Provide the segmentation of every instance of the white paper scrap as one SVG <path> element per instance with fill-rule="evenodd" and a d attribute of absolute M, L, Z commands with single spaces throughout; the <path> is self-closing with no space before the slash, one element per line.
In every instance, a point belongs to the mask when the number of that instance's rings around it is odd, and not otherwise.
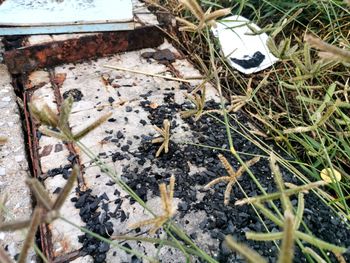
<path fill-rule="evenodd" d="M 268 36 L 265 32 L 258 35 L 250 35 L 254 33 L 247 25 L 249 22 L 249 26 L 253 28 L 257 31 L 261 30 L 258 26 L 242 16 L 233 15 L 235 16 L 226 17 L 223 21 L 217 22 L 217 27 L 212 29 L 214 34 L 219 40 L 224 57 L 226 57 L 230 65 L 241 72 L 247 74 L 255 73 L 269 67 L 275 63 L 278 59 L 270 53 L 266 44 Z"/>

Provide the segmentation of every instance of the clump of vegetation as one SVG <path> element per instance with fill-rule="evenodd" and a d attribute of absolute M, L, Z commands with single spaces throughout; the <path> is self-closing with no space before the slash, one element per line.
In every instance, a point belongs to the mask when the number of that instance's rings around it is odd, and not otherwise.
<path fill-rule="evenodd" d="M 226 189 L 224 195 L 224 204 L 227 205 L 229 204 L 230 198 L 231 193 L 233 185 L 236 183 L 238 178 L 242 176 L 246 169 L 258 162 L 260 159 L 260 157 L 255 157 L 252 159 L 248 161 L 243 165 L 236 171 L 235 171 L 229 163 L 227 159 L 221 154 L 219 154 L 218 157 L 229 176 L 223 176 L 216 179 L 215 179 L 207 184 L 204 188 L 204 189 L 208 189 L 216 184 L 223 182 L 227 183 Z"/>
<path fill-rule="evenodd" d="M 111 116 L 111 112 L 106 114 L 95 121 L 89 125 L 85 128 L 75 134 L 73 134 L 69 126 L 69 118 L 74 100 L 72 96 L 69 96 L 62 104 L 59 110 L 59 116 L 47 105 L 45 105 L 39 110 L 35 104 L 29 104 L 29 106 L 31 113 L 41 124 L 46 125 L 39 128 L 42 133 L 48 136 L 57 138 L 61 140 L 70 142 L 74 141 L 78 141 L 85 136 L 90 132 L 101 125 L 103 123 Z M 59 130 L 57 131 L 53 129 Z"/>
<path fill-rule="evenodd" d="M 196 122 L 202 115 L 203 115 L 204 111 L 206 96 L 205 92 L 205 88 L 203 88 L 202 91 L 202 93 L 188 94 L 186 93 L 184 94 L 186 98 L 190 100 L 194 105 L 195 107 L 194 109 L 190 109 L 186 111 L 182 111 L 180 114 L 182 118 L 189 118 L 193 116 L 194 116 Z"/>
<path fill-rule="evenodd" d="M 160 157 L 159 156 L 164 149 L 165 154 L 169 152 L 169 146 L 171 134 L 170 133 L 170 124 L 169 120 L 165 119 L 163 122 L 163 127 L 161 128 L 154 126 L 154 129 L 162 136 L 152 140 L 152 143 L 161 143 L 161 145 L 156 153 L 156 157 Z"/>
<path fill-rule="evenodd" d="M 281 263 L 289 263 L 293 262 L 294 254 L 294 243 L 297 242 L 306 253 L 310 253 L 314 259 L 323 259 L 317 263 L 324 259 L 309 247 L 304 248 L 304 245 L 299 240 L 318 248 L 328 250 L 341 257 L 341 254 L 346 252 L 346 248 L 337 246 L 316 238 L 310 234 L 304 233 L 299 230 L 302 220 L 305 207 L 304 200 L 304 194 L 306 189 L 311 189 L 325 184 L 327 182 L 322 181 L 317 184 L 307 184 L 297 188 L 295 186 L 289 190 L 285 189 L 285 183 L 282 177 L 276 158 L 272 152 L 270 158 L 270 166 L 279 192 L 266 195 L 258 196 L 237 201 L 235 205 L 251 204 L 263 215 L 280 227 L 284 231 L 271 233 L 259 233 L 247 232 L 245 238 L 260 241 L 266 241 L 281 240 L 281 245 L 278 260 Z M 249 262 L 268 262 L 262 258 L 254 251 L 234 241 L 231 237 L 227 237 L 226 241 L 229 247 L 243 255 Z M 262 203 L 273 201 L 276 198 L 280 199 L 283 210 L 283 217 L 280 213 L 276 214 Z M 291 194 L 298 194 L 298 204 L 296 210 L 293 206 L 289 198 Z M 260 261 L 252 261 L 257 259 Z"/>

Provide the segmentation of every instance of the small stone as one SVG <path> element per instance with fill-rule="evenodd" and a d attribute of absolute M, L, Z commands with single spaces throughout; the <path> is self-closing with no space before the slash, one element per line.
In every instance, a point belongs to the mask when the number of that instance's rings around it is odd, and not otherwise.
<path fill-rule="evenodd" d="M 120 139 L 124 138 L 124 136 L 122 132 L 120 131 L 118 131 L 116 136 L 117 136 L 118 139 Z"/>
<path fill-rule="evenodd" d="M 131 112 L 132 111 L 132 107 L 128 106 L 126 106 L 126 112 Z"/>

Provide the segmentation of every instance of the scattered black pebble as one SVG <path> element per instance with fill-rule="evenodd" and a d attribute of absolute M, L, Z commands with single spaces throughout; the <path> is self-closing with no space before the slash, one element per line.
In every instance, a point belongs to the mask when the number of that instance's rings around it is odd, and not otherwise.
<path fill-rule="evenodd" d="M 53 194 L 59 194 L 61 192 L 62 188 L 61 187 L 57 187 L 53 192 Z"/>
<path fill-rule="evenodd" d="M 103 200 L 110 200 L 105 193 L 100 196 L 95 196 L 91 194 L 92 190 L 80 191 L 77 187 L 76 189 L 78 196 L 71 199 L 71 201 L 75 203 L 75 207 L 80 210 L 79 214 L 82 220 L 86 224 L 84 227 L 93 232 L 103 237 L 108 238 L 114 233 L 113 225 L 110 221 L 111 217 L 109 216 L 107 212 L 97 212 L 98 208 L 103 206 L 103 210 L 108 210 L 108 203 L 100 202 Z M 82 252 L 88 255 L 91 255 L 94 260 L 94 263 L 101 263 L 105 262 L 107 254 L 110 248 L 110 245 L 93 237 L 88 234 L 85 234 L 78 237 L 79 242 L 83 244 L 82 248 Z"/>
<path fill-rule="evenodd" d="M 63 98 L 65 99 L 69 97 L 70 96 L 72 96 L 75 102 L 77 102 L 81 100 L 83 96 L 82 92 L 80 90 L 76 89 L 72 89 L 70 90 L 69 90 L 63 93 Z"/>
<path fill-rule="evenodd" d="M 111 97 L 109 97 L 108 100 L 108 102 L 112 104 L 115 100 Z"/>
<path fill-rule="evenodd" d="M 203 211 L 208 216 L 197 226 L 203 231 L 209 233 L 211 237 L 218 240 L 218 246 L 215 250 L 218 255 L 216 259 L 220 262 L 243 262 L 242 258 L 222 244 L 226 235 L 233 235 L 237 240 L 245 243 L 272 262 L 275 262 L 278 252 L 275 246 L 270 242 L 259 242 L 245 239 L 245 231 L 265 232 L 265 227 L 250 206 L 224 206 L 224 198 L 225 184 L 217 184 L 209 191 L 200 191 L 204 194 L 202 202 L 198 202 L 198 189 L 217 177 L 226 175 L 226 171 L 217 157 L 218 151 L 209 147 L 199 147 L 192 145 L 180 145 L 170 142 L 169 153 L 163 153 L 156 159 L 155 154 L 159 146 L 151 143 L 151 138 L 147 135 L 141 135 L 141 145 L 136 151 L 131 153 L 140 165 L 150 160 L 152 167 L 136 170 L 127 167 L 123 168 L 122 177 L 126 179 L 129 186 L 145 201 L 150 194 L 159 196 L 158 185 L 163 182 L 167 182 L 172 174 L 176 176 L 176 186 L 174 196 L 181 200 L 178 206 L 178 214 L 181 218 L 189 212 Z M 312 192 L 305 196 L 305 210 L 304 221 L 309 229 L 316 237 L 334 244 L 349 247 L 350 243 L 349 228 L 325 205 Z M 212 117 L 203 115 L 196 123 L 192 118 L 186 119 L 187 124 L 193 132 L 195 140 L 209 146 L 219 147 L 228 149 L 228 144 L 225 126 Z M 183 110 L 185 105 L 176 105 L 171 94 L 165 97 L 167 104 L 154 109 L 147 107 L 147 101 L 140 103 L 148 113 L 148 117 L 152 123 L 160 127 L 165 118 L 171 119 L 175 112 Z M 258 163 L 251 167 L 253 173 L 267 192 L 277 192 L 267 159 L 261 159 Z M 232 132 L 235 149 L 255 155 L 265 154 L 251 142 L 236 132 Z M 255 196 L 262 193 L 246 173 L 238 180 L 248 196 Z M 286 182 L 301 184 L 299 180 L 281 167 L 282 174 Z M 231 196 L 231 203 L 245 197 L 238 187 L 234 185 Z M 304 255 L 298 247 L 296 247 L 294 262 L 307 262 Z M 240 165 L 229 153 L 226 157 L 234 169 L 238 169 Z M 189 163 L 203 169 L 205 171 L 190 175 Z M 272 221 L 264 220 L 270 231 L 280 231 Z M 208 109 L 219 109 L 220 105 L 210 100 L 207 104 Z M 241 123 L 246 123 L 247 119 L 242 114 L 235 114 Z M 242 155 L 243 160 L 246 161 L 252 157 Z M 238 125 L 232 121 L 231 125 L 239 130 Z M 273 148 L 276 147 L 270 142 L 265 142 Z M 160 173 L 156 171 L 155 167 L 162 168 Z M 297 197 L 293 197 L 291 201 L 295 204 Z M 281 209 L 280 202 L 275 203 Z M 223 116 L 217 115 L 218 120 Z M 337 227 L 337 231 L 333 231 L 335 226 Z M 190 235 L 195 239 L 197 235 Z M 331 261 L 335 260 L 331 254 Z M 130 204 L 136 201 L 131 199 Z M 283 158 L 290 159 L 287 155 Z M 302 227 L 300 231 L 306 231 Z"/>
<path fill-rule="evenodd" d="M 117 139 L 121 139 L 125 137 L 124 136 L 122 132 L 120 131 L 118 131 L 116 135 Z"/>
<path fill-rule="evenodd" d="M 132 107 L 128 106 L 126 106 L 125 110 L 126 108 L 126 112 L 131 112 L 132 111 Z"/>

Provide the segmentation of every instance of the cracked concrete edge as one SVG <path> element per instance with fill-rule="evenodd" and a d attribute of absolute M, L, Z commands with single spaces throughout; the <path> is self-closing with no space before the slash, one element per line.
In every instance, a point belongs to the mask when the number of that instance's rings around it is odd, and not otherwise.
<path fill-rule="evenodd" d="M 28 163 L 26 158 L 24 137 L 23 136 L 20 117 L 13 87 L 11 84 L 11 78 L 5 65 L 1 63 L 1 56 L 2 52 L 0 47 L 0 108 L 1 112 L 0 123 L 0 135 L 6 137 L 7 141 L 4 145 L 0 146 L 0 197 L 7 197 L 7 201 L 3 204 L 5 208 L 5 212 L 1 211 L 0 214 L 4 216 L 5 222 L 15 220 L 23 220 L 29 218 L 32 210 L 30 193 L 25 183 L 25 179 L 29 176 L 29 172 Z M 12 258 L 19 254 L 26 234 L 20 231 L 14 232 L 0 232 L 0 244 Z M 33 250 L 31 250 L 28 257 L 27 262 L 34 262 L 35 258 Z"/>

